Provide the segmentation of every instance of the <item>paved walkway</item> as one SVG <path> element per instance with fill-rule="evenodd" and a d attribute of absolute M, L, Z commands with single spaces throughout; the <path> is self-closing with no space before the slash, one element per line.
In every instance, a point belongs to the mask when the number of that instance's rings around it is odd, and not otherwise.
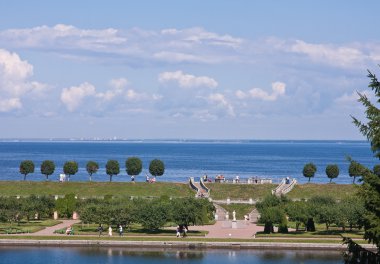
<path fill-rule="evenodd" d="M 263 231 L 263 226 L 257 226 L 256 224 L 247 222 L 243 220 L 237 220 L 237 228 L 232 228 L 232 221 L 217 221 L 215 225 L 193 226 L 189 226 L 189 230 L 194 230 L 206 231 L 210 232 L 205 236 L 208 238 L 253 238 L 255 234 L 259 231 Z"/>
<path fill-rule="evenodd" d="M 63 222 L 62 223 L 54 226 L 48 227 L 45 228 L 45 229 L 38 231 L 37 232 L 28 234 L 28 235 L 33 236 L 51 236 L 56 235 L 58 234 L 54 234 L 54 231 L 59 229 L 66 228 L 71 225 L 78 223 L 80 223 L 80 220 L 59 220 Z M 19 234 L 22 235 L 26 235 L 24 234 Z M 74 231 L 75 233 L 75 230 Z"/>

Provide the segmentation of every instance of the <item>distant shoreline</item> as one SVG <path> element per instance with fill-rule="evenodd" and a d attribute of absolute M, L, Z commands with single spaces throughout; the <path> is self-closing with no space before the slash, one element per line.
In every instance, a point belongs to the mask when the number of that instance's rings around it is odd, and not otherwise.
<path fill-rule="evenodd" d="M 46 143 L 63 142 L 67 143 L 72 142 L 100 142 L 131 143 L 217 143 L 247 143 L 245 144 L 252 143 L 339 143 L 370 143 L 366 140 L 360 140 L 338 139 L 329 139 L 325 140 L 319 139 L 137 139 L 105 138 L 0 138 L 0 143 L 5 143 L 9 142 L 14 143 L 20 142 L 21 143 Z"/>

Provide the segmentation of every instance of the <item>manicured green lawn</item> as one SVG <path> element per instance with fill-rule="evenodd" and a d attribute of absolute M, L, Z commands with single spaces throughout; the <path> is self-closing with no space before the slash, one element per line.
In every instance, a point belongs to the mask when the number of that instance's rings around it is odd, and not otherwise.
<path fill-rule="evenodd" d="M 236 213 L 236 219 L 238 220 L 242 220 L 244 219 L 244 215 L 248 215 L 255 207 L 254 205 L 248 204 L 231 204 L 227 205 L 225 204 L 220 204 L 220 206 L 227 210 L 229 213 L 230 217 L 232 217 L 232 212 L 235 211 Z"/>
<path fill-rule="evenodd" d="M 173 183 L 159 182 L 153 183 L 111 182 L 66 182 L 62 183 L 56 182 L 41 182 L 19 181 L 0 181 L 0 194 L 3 196 L 17 196 L 15 195 L 27 196 L 32 194 L 41 195 L 63 195 L 72 193 L 78 195 L 78 197 L 103 197 L 104 195 L 123 196 L 151 196 L 158 197 L 162 196 L 177 197 L 181 197 L 194 196 L 194 192 L 189 188 L 188 184 L 180 183 Z"/>
<path fill-rule="evenodd" d="M 78 195 L 78 197 L 102 197 L 106 195 L 121 196 L 127 197 L 134 196 L 147 196 L 158 197 L 162 196 L 175 197 L 193 197 L 195 194 L 186 183 L 176 183 L 164 182 L 148 183 L 138 182 L 134 183 L 128 182 L 68 182 L 63 183 L 47 181 L 49 182 L 11 181 L 0 181 L 0 194 L 3 196 L 27 196 L 32 194 L 41 195 L 63 195 L 72 193 Z M 251 198 L 255 200 L 260 199 L 272 193 L 270 192 L 278 185 L 272 184 L 236 184 L 214 183 L 206 183 L 211 190 L 210 195 L 213 200 L 236 199 L 248 200 Z M 294 199 L 307 199 L 316 195 L 331 195 L 337 199 L 341 199 L 351 195 L 356 191 L 356 185 L 348 184 L 304 184 L 300 185 L 296 185 L 294 189 L 285 196 Z"/>
<path fill-rule="evenodd" d="M 333 197 L 336 199 L 341 199 L 349 196 L 353 196 L 357 189 L 358 185 L 348 184 L 315 184 L 311 183 L 309 184 L 296 185 L 293 190 L 286 195 L 289 198 L 304 199 L 308 199 L 314 196 L 319 195 L 328 195 Z"/>
<path fill-rule="evenodd" d="M 271 193 L 271 191 L 278 185 L 270 184 L 237 184 L 215 183 L 208 183 L 205 185 L 211 189 L 210 194 L 212 199 L 219 200 L 230 198 L 231 199 L 243 199 L 247 200 L 251 198 L 254 199 L 258 199 L 262 198 Z"/>
<path fill-rule="evenodd" d="M 62 222 L 61 221 L 49 219 L 45 220 L 35 220 L 27 222 L 25 221 L 21 221 L 18 223 L 11 223 L 13 224 L 7 223 L 0 223 L 0 234 L 19 233 L 31 233 L 36 232 L 45 228 L 46 227 L 53 226 L 58 224 Z"/>

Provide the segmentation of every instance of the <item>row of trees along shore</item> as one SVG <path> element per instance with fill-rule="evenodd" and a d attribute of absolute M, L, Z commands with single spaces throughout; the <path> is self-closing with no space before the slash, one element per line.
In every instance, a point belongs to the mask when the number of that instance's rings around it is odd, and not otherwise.
<path fill-rule="evenodd" d="M 141 173 L 143 166 L 141 159 L 137 157 L 131 157 L 126 160 L 125 165 L 127 174 L 133 177 L 138 175 Z M 163 175 L 165 170 L 165 165 L 161 160 L 155 159 L 150 162 L 149 167 L 149 173 L 155 177 Z M 112 181 L 112 177 L 120 173 L 120 166 L 118 160 L 108 160 L 105 166 L 106 170 L 106 174 L 110 176 L 110 182 Z M 19 172 L 24 175 L 24 180 L 26 180 L 26 176 L 31 173 L 34 173 L 35 169 L 35 165 L 33 161 L 29 160 L 25 160 L 20 163 Z M 48 181 L 48 177 L 54 173 L 56 167 L 54 161 L 46 160 L 42 162 L 40 169 L 41 174 L 45 175 Z M 66 161 L 63 167 L 63 171 L 68 177 L 68 181 L 70 180 L 70 176 L 75 175 L 78 171 L 79 167 L 77 161 Z M 92 161 L 88 161 L 86 165 L 86 169 L 89 175 L 90 182 L 92 180 L 92 175 L 98 172 L 99 166 L 98 162 Z"/>
<path fill-rule="evenodd" d="M 364 171 L 363 166 L 359 163 L 355 161 L 351 160 L 350 159 L 350 164 L 349 166 L 348 173 L 350 177 L 353 177 L 353 183 L 355 183 L 356 177 L 359 177 L 363 175 Z M 331 164 L 327 165 L 325 170 L 326 176 L 330 179 L 330 183 L 331 183 L 333 179 L 338 177 L 340 172 L 338 165 L 334 164 Z M 303 169 L 303 176 L 310 179 L 307 181 L 310 182 L 310 180 L 315 174 L 317 170 L 316 164 L 312 163 L 306 163 Z M 375 165 L 373 169 L 373 173 L 376 175 L 380 177 L 380 165 Z"/>
<path fill-rule="evenodd" d="M 29 221 L 36 218 L 41 219 L 52 218 L 54 211 L 57 211 L 59 216 L 65 218 L 71 218 L 74 211 L 79 213 L 82 224 L 117 225 L 122 225 L 127 227 L 132 223 L 140 224 L 144 229 L 152 231 L 159 229 L 169 222 L 179 225 L 199 225 L 211 223 L 214 218 L 215 207 L 211 202 L 206 199 L 184 198 L 171 198 L 164 196 L 157 198 L 137 198 L 133 199 L 129 198 L 117 198 L 109 195 L 104 197 L 104 199 L 93 198 L 85 199 L 76 199 L 74 194 L 69 194 L 64 197 L 56 200 L 51 196 L 38 196 L 34 195 L 19 198 L 13 197 L 0 197 L 0 222 L 7 222 L 12 226 L 13 222 L 18 225 L 23 220 Z"/>

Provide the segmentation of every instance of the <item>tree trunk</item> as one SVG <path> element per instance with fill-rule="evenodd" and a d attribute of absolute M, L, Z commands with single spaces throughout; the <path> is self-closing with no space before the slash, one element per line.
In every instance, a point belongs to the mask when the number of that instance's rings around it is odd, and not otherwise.
<path fill-rule="evenodd" d="M 332 178 L 330 178 L 330 184 L 332 182 Z"/>
<path fill-rule="evenodd" d="M 110 175 L 110 182 L 112 182 L 112 175 Z"/>
<path fill-rule="evenodd" d="M 48 175 L 46 173 L 46 181 L 48 181 Z"/>
<path fill-rule="evenodd" d="M 353 183 L 354 185 L 355 181 L 356 176 L 354 176 L 353 179 Z"/>
<path fill-rule="evenodd" d="M 310 176 L 308 182 L 310 182 L 311 177 Z"/>
<path fill-rule="evenodd" d="M 92 182 L 92 174 L 90 174 L 90 182 Z"/>
<path fill-rule="evenodd" d="M 24 182 L 26 179 L 26 175 L 28 174 L 24 174 Z"/>

